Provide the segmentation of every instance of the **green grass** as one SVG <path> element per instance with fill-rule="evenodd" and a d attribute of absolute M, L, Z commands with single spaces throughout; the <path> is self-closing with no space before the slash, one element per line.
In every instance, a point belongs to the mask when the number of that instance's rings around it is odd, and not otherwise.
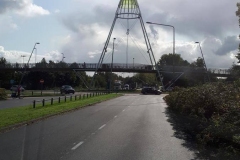
<path fill-rule="evenodd" d="M 0 131 L 17 124 L 26 123 L 32 120 L 33 120 L 46 117 L 71 110 L 76 109 L 96 103 L 100 102 L 121 96 L 120 94 L 109 94 L 105 95 L 102 95 L 83 99 L 74 101 L 74 97 L 72 101 L 68 100 L 65 102 L 57 103 L 59 102 L 54 102 L 55 104 L 50 106 L 50 102 L 46 103 L 44 107 L 41 106 L 41 103 L 38 103 L 34 109 L 32 105 L 20 107 L 5 109 L 0 110 Z"/>

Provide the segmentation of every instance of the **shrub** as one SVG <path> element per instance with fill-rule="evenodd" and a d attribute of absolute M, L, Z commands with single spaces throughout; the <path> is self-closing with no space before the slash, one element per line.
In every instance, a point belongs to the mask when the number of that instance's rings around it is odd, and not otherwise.
<path fill-rule="evenodd" d="M 175 91 L 171 92 L 169 95 L 164 98 L 169 107 L 169 109 L 173 111 L 181 114 L 189 118 L 197 120 L 198 121 L 193 124 L 198 126 L 184 125 L 185 129 L 191 133 L 201 144 L 205 145 L 218 147 L 231 148 L 231 151 L 238 152 L 240 149 L 240 92 L 237 84 L 233 84 L 216 83 L 214 84 L 208 84 L 201 86 L 189 88 L 179 88 Z M 189 122 L 190 124 L 193 122 Z"/>
<path fill-rule="evenodd" d="M 7 98 L 7 94 L 4 88 L 0 88 L 0 100 L 6 100 Z"/>

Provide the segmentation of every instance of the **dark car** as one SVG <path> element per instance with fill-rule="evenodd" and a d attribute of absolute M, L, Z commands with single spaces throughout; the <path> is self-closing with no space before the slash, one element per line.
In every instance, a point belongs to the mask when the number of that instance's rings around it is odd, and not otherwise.
<path fill-rule="evenodd" d="M 146 87 L 142 89 L 141 92 L 143 94 L 151 94 L 160 95 L 162 92 L 161 91 L 151 87 Z"/>
<path fill-rule="evenodd" d="M 75 90 L 69 85 L 63 85 L 60 90 L 60 93 L 63 94 L 70 94 L 70 93 L 74 94 L 75 92 Z"/>

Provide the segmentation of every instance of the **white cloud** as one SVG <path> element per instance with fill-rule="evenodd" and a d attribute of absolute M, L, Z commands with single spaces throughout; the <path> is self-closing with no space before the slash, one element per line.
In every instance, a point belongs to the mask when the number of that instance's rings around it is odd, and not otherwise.
<path fill-rule="evenodd" d="M 102 52 L 98 50 L 95 51 L 92 51 L 88 52 L 89 58 L 93 58 L 100 53 Z"/>
<path fill-rule="evenodd" d="M 4 57 L 8 62 L 13 63 L 23 63 L 24 60 L 24 63 L 27 63 L 30 57 L 31 53 L 27 52 L 12 50 L 5 50 L 3 46 L 0 46 L 0 57 Z M 35 55 L 36 57 L 36 62 L 40 62 L 44 57 L 48 62 L 50 60 L 55 62 L 63 60 L 62 59 L 62 55 L 59 51 L 55 50 L 57 51 L 53 51 L 42 53 L 37 53 L 34 51 L 30 60 L 29 63 L 35 63 Z"/>
<path fill-rule="evenodd" d="M 29 17 L 33 17 L 43 15 L 49 15 L 50 13 L 50 12 L 44 9 L 40 6 L 38 6 L 34 4 L 29 2 L 30 3 L 26 3 L 25 7 L 24 7 L 20 10 L 16 11 L 16 13 L 22 16 Z"/>
<path fill-rule="evenodd" d="M 9 31 L 13 31 L 18 29 L 18 25 L 14 23 L 12 17 L 10 16 L 0 16 L 0 25 L 1 27 L 0 34 L 3 33 L 5 33 Z"/>
<path fill-rule="evenodd" d="M 25 17 L 33 17 L 43 15 L 49 15 L 50 13 L 49 11 L 44 9 L 40 6 L 33 4 L 32 0 L 8 0 L 4 1 L 0 1 L 0 13 L 12 12 Z"/>
<path fill-rule="evenodd" d="M 61 10 L 57 9 L 53 12 L 56 13 L 60 13 L 60 11 Z"/>
<path fill-rule="evenodd" d="M 24 59 L 24 62 L 27 62 L 27 59 L 29 59 L 30 53 L 20 51 L 16 51 L 12 50 L 6 51 L 3 46 L 0 46 L 0 57 L 3 57 L 8 61 L 12 63 L 17 63 L 15 62 L 22 63 Z M 27 56 L 23 58 L 21 56 Z"/>

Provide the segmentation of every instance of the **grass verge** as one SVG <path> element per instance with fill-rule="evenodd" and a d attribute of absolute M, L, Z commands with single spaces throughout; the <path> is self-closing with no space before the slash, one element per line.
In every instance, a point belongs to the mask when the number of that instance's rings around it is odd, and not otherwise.
<path fill-rule="evenodd" d="M 121 94 L 108 94 L 106 95 L 97 96 L 74 101 L 72 101 L 68 100 L 68 101 L 64 103 L 60 103 L 52 105 L 49 104 L 51 103 L 46 103 L 46 104 L 43 108 L 40 104 L 36 105 L 36 108 L 33 108 L 32 105 L 20 107 L 5 109 L 4 109 L 0 111 L 0 132 L 3 132 L 12 128 L 23 125 L 23 124 L 30 123 L 37 120 L 55 115 L 65 112 L 91 105 L 97 103 L 111 99 L 121 96 Z"/>

